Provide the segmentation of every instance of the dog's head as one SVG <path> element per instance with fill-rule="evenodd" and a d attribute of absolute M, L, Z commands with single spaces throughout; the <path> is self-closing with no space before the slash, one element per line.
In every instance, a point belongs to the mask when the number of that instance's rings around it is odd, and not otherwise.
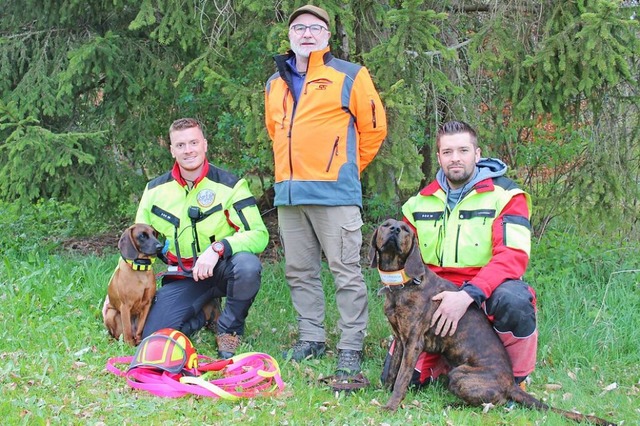
<path fill-rule="evenodd" d="M 156 256 L 159 251 L 163 248 L 163 244 L 157 239 L 158 234 L 151 226 L 144 224 L 134 224 L 124 231 L 118 243 L 118 247 L 123 258 L 130 260 L 151 258 Z"/>
<path fill-rule="evenodd" d="M 369 255 L 371 267 L 376 267 L 381 271 L 397 271 L 402 270 L 411 278 L 418 279 L 424 275 L 425 271 L 417 241 L 414 233 L 410 226 L 404 222 L 393 219 L 388 219 L 379 226 L 375 231 L 372 237 Z"/>

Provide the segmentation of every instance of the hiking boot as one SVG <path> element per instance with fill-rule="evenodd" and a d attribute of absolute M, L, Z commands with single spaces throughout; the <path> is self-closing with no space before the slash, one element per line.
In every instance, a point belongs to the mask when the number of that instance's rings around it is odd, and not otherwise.
<path fill-rule="evenodd" d="M 205 316 L 205 323 L 204 327 L 215 334 L 217 334 L 217 322 L 221 312 L 221 298 L 214 298 L 203 306 L 202 310 Z"/>
<path fill-rule="evenodd" d="M 353 376 L 362 371 L 361 370 L 362 351 L 343 349 L 345 350 L 339 350 L 337 367 L 336 372 L 336 376 L 340 377 L 344 377 Z"/>
<path fill-rule="evenodd" d="M 238 346 L 240 345 L 240 336 L 235 333 L 231 334 L 227 333 L 221 333 L 216 335 L 216 339 L 218 348 L 218 354 L 221 359 L 228 359 L 234 356 Z"/>
<path fill-rule="evenodd" d="M 298 340 L 293 347 L 283 352 L 283 358 L 286 360 L 292 359 L 290 360 L 300 361 L 306 359 L 314 358 L 318 358 L 324 355 L 326 346 L 324 342 L 319 342 Z"/>

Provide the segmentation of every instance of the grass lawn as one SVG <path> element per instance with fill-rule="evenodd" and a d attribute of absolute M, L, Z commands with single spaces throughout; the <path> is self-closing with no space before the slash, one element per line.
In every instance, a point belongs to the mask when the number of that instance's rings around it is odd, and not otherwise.
<path fill-rule="evenodd" d="M 191 396 L 177 399 L 162 398 L 129 388 L 124 380 L 105 371 L 105 362 L 112 356 L 133 355 L 133 348 L 109 339 L 101 321 L 100 310 L 109 277 L 117 262 L 116 252 L 102 256 L 64 254 L 10 253 L 0 264 L 0 415 L 2 424 L 13 425 L 190 425 L 269 424 L 292 425 L 475 425 L 480 424 L 529 425 L 573 424 L 557 415 L 516 408 L 509 411 L 502 407 L 483 412 L 482 408 L 455 406 L 457 401 L 441 383 L 409 394 L 396 414 L 381 410 L 390 393 L 380 386 L 379 375 L 391 330 L 382 312 L 382 299 L 376 295 L 379 286 L 376 272 L 364 266 L 369 292 L 370 325 L 366 339 L 364 373 L 371 382 L 370 388 L 350 394 L 336 394 L 319 384 L 317 379 L 333 373 L 337 356 L 331 351 L 322 359 L 297 363 L 283 361 L 280 353 L 296 340 L 295 315 L 290 302 L 281 261 L 265 264 L 262 288 L 249 316 L 242 351 L 265 352 L 277 358 L 287 388 L 278 396 L 233 402 Z M 539 346 L 537 366 L 527 390 L 555 407 L 599 415 L 625 425 L 640 425 L 640 349 L 640 297 L 638 244 L 603 251 L 576 242 L 555 242 L 536 246 L 527 280 L 535 286 L 539 299 Z M 215 337 L 204 329 L 191 339 L 200 354 L 216 355 Z M 337 313 L 333 297 L 327 298 L 328 349 L 335 349 Z M 331 276 L 324 269 L 326 294 L 333 294 Z"/>

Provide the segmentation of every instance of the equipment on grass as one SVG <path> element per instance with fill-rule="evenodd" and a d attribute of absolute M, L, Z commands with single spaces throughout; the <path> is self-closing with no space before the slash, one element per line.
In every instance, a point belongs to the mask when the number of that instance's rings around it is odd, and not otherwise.
<path fill-rule="evenodd" d="M 285 388 L 277 361 L 267 354 L 255 352 L 239 354 L 227 360 L 217 360 L 198 354 L 188 337 L 179 331 L 171 329 L 162 329 L 142 340 L 134 356 L 112 357 L 107 361 L 106 369 L 117 376 L 125 377 L 129 386 L 161 397 L 180 397 L 190 394 L 232 400 L 262 396 L 274 395 Z M 128 364 L 129 368 L 125 371 L 118 369 L 117 364 Z"/>

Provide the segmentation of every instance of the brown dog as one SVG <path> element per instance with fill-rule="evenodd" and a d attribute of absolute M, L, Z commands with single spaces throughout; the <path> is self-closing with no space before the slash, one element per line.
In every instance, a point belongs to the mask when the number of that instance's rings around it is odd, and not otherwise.
<path fill-rule="evenodd" d="M 125 230 L 120 239 L 118 245 L 121 254 L 121 258 L 108 286 L 108 302 L 104 318 L 104 323 L 112 337 L 117 339 L 124 334 L 124 341 L 131 346 L 135 346 L 140 343 L 143 330 L 151 304 L 156 292 L 156 283 L 155 276 L 151 267 L 151 261 L 163 246 L 157 239 L 157 234 L 153 228 L 144 224 L 135 224 Z"/>
<path fill-rule="evenodd" d="M 386 293 L 384 310 L 393 330 L 396 344 L 385 385 L 393 389 L 391 397 L 384 408 L 395 411 L 406 394 L 419 354 L 423 351 L 441 354 L 450 368 L 448 375 L 450 391 L 470 405 L 478 406 L 487 403 L 501 405 L 511 400 L 530 408 L 541 410 L 551 410 L 575 421 L 589 421 L 598 425 L 613 425 L 607 420 L 549 407 L 515 385 L 510 360 L 504 347 L 487 318 L 478 307 L 472 304 L 460 321 L 454 335 L 443 337 L 436 335 L 430 325 L 431 319 L 439 304 L 431 298 L 442 291 L 455 291 L 459 290 L 453 283 L 441 278 L 424 266 L 413 230 L 405 223 L 390 219 L 379 226 L 373 235 L 369 254 L 372 267 L 377 267 L 387 283 L 380 293 Z"/>

